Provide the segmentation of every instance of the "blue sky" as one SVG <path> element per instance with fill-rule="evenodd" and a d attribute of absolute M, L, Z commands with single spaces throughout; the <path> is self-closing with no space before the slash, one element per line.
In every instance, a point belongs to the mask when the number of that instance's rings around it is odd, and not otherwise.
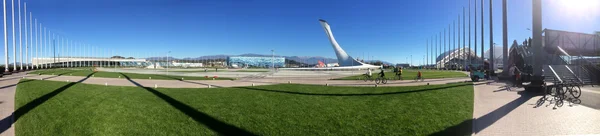
<path fill-rule="evenodd" d="M 247 53 L 270 54 L 273 48 L 278 55 L 295 56 L 321 56 L 335 58 L 332 48 L 317 19 L 324 19 L 328 21 L 338 42 L 351 56 L 360 58 L 369 56 L 394 63 L 408 62 L 407 57 L 413 56 L 413 64 L 420 64 L 425 54 L 426 41 L 439 34 L 461 15 L 463 7 L 467 8 L 469 0 L 380 0 L 376 1 L 358 0 L 338 0 L 334 1 L 314 0 L 181 0 L 54 0 L 50 1 L 34 0 L 21 0 L 28 3 L 28 9 L 38 21 L 55 33 L 73 40 L 90 45 L 102 50 L 96 50 L 97 53 L 110 50 L 116 50 L 118 55 L 140 57 L 164 55 L 170 50 L 173 57 L 194 57 L 206 55 L 227 54 L 233 55 Z M 543 0 L 543 28 L 589 33 L 600 30 L 600 3 L 596 0 Z M 532 34 L 526 29 L 531 27 L 531 0 L 518 1 L 509 0 L 509 43 L 516 39 L 520 42 Z M 501 46 L 501 0 L 493 0 L 494 42 Z M 489 0 L 485 0 L 485 41 L 486 51 L 489 46 Z M 10 23 L 10 0 L 7 0 L 9 15 L 9 34 L 11 34 Z M 9 46 L 12 57 L 12 42 L 9 35 Z M 102 54 L 107 57 L 116 53 Z M 478 22 L 480 18 L 478 10 Z"/>

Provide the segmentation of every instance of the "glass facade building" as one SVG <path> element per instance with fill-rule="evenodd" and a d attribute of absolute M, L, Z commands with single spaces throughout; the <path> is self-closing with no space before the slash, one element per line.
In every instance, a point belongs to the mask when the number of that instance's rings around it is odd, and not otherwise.
<path fill-rule="evenodd" d="M 283 57 L 252 57 L 236 56 L 232 56 L 234 57 L 229 57 L 227 58 L 227 62 L 228 66 L 247 67 L 263 67 L 270 68 L 274 64 L 275 67 L 285 67 L 285 58 Z"/>

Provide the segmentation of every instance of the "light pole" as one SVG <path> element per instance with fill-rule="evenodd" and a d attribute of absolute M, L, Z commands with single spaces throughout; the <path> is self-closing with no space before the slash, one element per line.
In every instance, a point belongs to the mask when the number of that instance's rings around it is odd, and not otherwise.
<path fill-rule="evenodd" d="M 487 77 L 491 77 L 495 72 L 494 68 L 495 62 L 494 49 L 495 43 L 493 41 L 493 28 L 492 9 L 492 0 L 490 0 L 489 3 L 489 23 L 490 21 L 489 30 L 490 28 L 489 32 L 490 40 L 489 39 L 490 45 L 490 61 L 489 59 L 490 65 L 489 76 Z"/>
<path fill-rule="evenodd" d="M 166 63 L 167 67 L 166 65 L 167 69 L 167 76 L 169 73 L 169 53 L 172 51 L 168 51 L 167 53 L 167 57 L 166 59 L 167 61 Z"/>

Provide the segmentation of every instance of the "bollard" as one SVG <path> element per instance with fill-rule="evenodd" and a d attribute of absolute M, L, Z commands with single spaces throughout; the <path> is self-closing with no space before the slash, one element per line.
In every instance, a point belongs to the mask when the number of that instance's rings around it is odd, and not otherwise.
<path fill-rule="evenodd" d="M 208 85 L 208 88 L 211 88 L 211 85 Z"/>
<path fill-rule="evenodd" d="M 252 86 L 255 86 L 254 82 L 253 84 L 252 82 Z"/>
<path fill-rule="evenodd" d="M 329 86 L 328 82 L 327 84 L 326 82 L 326 86 Z"/>
<path fill-rule="evenodd" d="M 154 88 L 157 88 L 157 84 L 156 83 Z"/>
<path fill-rule="evenodd" d="M 107 86 L 107 83 L 105 81 L 105 86 Z"/>
<path fill-rule="evenodd" d="M 45 80 L 42 78 L 40 78 L 40 80 Z"/>
<path fill-rule="evenodd" d="M 291 81 L 288 81 L 288 84 L 291 84 Z"/>

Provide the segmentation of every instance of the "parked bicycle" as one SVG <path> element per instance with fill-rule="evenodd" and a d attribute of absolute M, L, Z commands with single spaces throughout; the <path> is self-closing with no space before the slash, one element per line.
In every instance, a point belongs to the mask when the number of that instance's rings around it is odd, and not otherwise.
<path fill-rule="evenodd" d="M 569 92 L 574 98 L 579 98 L 581 95 L 581 87 L 580 89 L 581 84 L 573 81 L 572 82 L 564 85 L 565 90 Z"/>
<path fill-rule="evenodd" d="M 546 101 L 550 101 L 550 104 L 554 103 L 555 104 L 555 108 L 558 107 L 562 107 L 564 103 L 565 99 L 567 102 L 574 103 L 580 103 L 580 100 L 578 99 L 581 95 L 580 83 L 572 81 L 572 82 L 568 83 L 562 82 L 554 82 L 553 85 L 547 86 L 544 83 L 545 89 L 544 96 L 540 98 L 537 102 L 536 106 L 539 107 L 540 105 Z M 569 93 L 571 97 L 569 97 Z"/>

